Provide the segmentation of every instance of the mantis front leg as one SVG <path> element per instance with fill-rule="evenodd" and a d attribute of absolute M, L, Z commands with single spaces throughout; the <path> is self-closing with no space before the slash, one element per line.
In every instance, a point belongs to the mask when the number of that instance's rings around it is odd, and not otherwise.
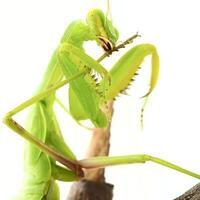
<path fill-rule="evenodd" d="M 150 55 L 151 57 L 151 72 L 150 87 L 148 92 L 143 96 L 145 99 L 144 104 L 141 111 L 141 125 L 143 125 L 143 112 L 148 98 L 151 93 L 154 89 L 156 85 L 158 79 L 159 71 L 159 56 L 158 56 L 156 48 L 151 44 L 141 44 L 136 46 L 131 49 L 119 59 L 109 72 L 112 80 L 112 82 L 109 88 L 106 92 L 105 98 L 108 100 L 115 99 L 119 93 L 125 94 L 125 91 L 131 82 L 134 81 L 134 77 L 139 74 L 137 73 L 138 69 L 140 69 L 142 63 L 145 58 Z M 101 84 L 104 83 L 105 80 L 102 80 Z"/>
<path fill-rule="evenodd" d="M 111 84 L 111 78 L 109 74 L 105 68 L 97 61 L 88 55 L 82 50 L 69 43 L 64 43 L 59 46 L 58 55 L 61 65 L 65 77 L 69 77 L 79 73 L 80 70 L 85 68 L 89 69 L 89 73 L 88 73 L 81 77 L 70 83 L 69 94 L 70 109 L 70 113 L 74 118 L 77 121 L 88 119 L 93 123 L 95 127 L 106 127 L 108 124 L 108 120 L 104 113 L 101 110 L 99 106 L 101 98 L 104 96 L 105 91 L 105 87 Z M 104 87 L 100 93 L 98 90 L 98 84 L 92 74 L 92 70 L 98 73 L 103 77 L 104 77 L 105 83 Z"/>

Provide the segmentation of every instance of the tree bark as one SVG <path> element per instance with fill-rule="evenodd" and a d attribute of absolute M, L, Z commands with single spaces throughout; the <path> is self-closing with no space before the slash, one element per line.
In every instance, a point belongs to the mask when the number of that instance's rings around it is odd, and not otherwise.
<path fill-rule="evenodd" d="M 113 194 L 113 185 L 103 182 L 93 181 L 87 180 L 83 180 L 78 182 L 73 183 L 73 184 L 70 190 L 67 200 L 112 200 Z"/>
<path fill-rule="evenodd" d="M 173 200 L 200 200 L 200 183 L 198 183 L 198 184 L 194 186 L 179 197 Z"/>
<path fill-rule="evenodd" d="M 112 200 L 113 194 L 113 188 L 114 186 L 110 184 L 105 182 L 105 169 L 85 169 L 84 172 L 85 176 L 84 177 L 81 181 L 73 183 L 67 198 L 67 200 Z M 98 128 L 94 129 L 90 144 L 86 155 L 86 158 L 94 157 L 99 156 L 108 156 L 109 154 L 110 142 L 110 132 L 111 120 L 107 128 Z M 112 119 L 113 109 L 113 103 L 112 101 L 108 103 L 108 107 L 102 109 L 105 113 L 109 114 Z"/>

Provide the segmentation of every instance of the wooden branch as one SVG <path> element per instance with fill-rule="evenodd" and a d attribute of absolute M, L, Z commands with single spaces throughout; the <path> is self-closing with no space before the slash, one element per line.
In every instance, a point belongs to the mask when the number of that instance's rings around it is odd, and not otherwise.
<path fill-rule="evenodd" d="M 102 182 L 98 182 L 86 180 L 84 180 L 77 182 L 73 183 L 73 184 L 70 190 L 67 200 L 112 200 L 113 194 L 113 185 L 106 183 Z"/>
<path fill-rule="evenodd" d="M 173 200 L 200 200 L 200 183 L 198 183 L 198 184 L 194 186 L 190 189 L 184 193 L 184 194 L 179 197 Z"/>
<path fill-rule="evenodd" d="M 112 200 L 113 192 L 113 188 L 114 186 L 105 182 L 105 169 L 85 169 L 84 172 L 85 177 L 81 181 L 73 183 L 67 198 L 67 200 Z M 88 148 L 88 150 L 86 154 L 86 158 L 88 158 L 98 156 L 108 156 L 109 154 L 110 142 L 110 132 L 111 120 L 107 128 L 98 128 L 94 129 L 90 144 Z M 113 110 L 113 101 L 110 101 L 107 106 L 106 108 L 102 108 L 102 109 L 105 113 L 109 113 L 109 114 L 112 118 Z"/>

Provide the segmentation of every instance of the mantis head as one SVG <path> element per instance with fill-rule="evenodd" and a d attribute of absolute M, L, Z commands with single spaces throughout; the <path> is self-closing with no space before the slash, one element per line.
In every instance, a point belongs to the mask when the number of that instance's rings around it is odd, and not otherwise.
<path fill-rule="evenodd" d="M 101 10 L 97 9 L 94 9 L 90 11 L 87 16 L 87 21 L 93 36 L 94 34 L 94 39 L 96 40 L 97 44 L 101 46 L 104 50 L 104 51 L 108 51 L 112 50 L 115 45 L 116 41 L 118 40 L 119 34 L 116 28 L 114 27 L 112 22 Z"/>

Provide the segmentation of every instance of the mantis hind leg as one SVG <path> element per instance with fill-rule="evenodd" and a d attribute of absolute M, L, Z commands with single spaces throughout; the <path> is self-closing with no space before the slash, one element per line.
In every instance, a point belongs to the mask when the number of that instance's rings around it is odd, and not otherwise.
<path fill-rule="evenodd" d="M 107 166 L 110 166 L 124 164 L 129 164 L 144 163 L 148 161 L 150 161 L 164 166 L 180 172 L 196 178 L 200 179 L 200 174 L 195 173 L 185 169 L 179 166 L 165 160 L 159 158 L 144 154 L 140 154 L 138 155 L 119 156 L 107 157 L 95 157 L 82 160 L 79 161 L 79 163 L 82 167 L 87 169 L 96 168 L 103 168 Z"/>

